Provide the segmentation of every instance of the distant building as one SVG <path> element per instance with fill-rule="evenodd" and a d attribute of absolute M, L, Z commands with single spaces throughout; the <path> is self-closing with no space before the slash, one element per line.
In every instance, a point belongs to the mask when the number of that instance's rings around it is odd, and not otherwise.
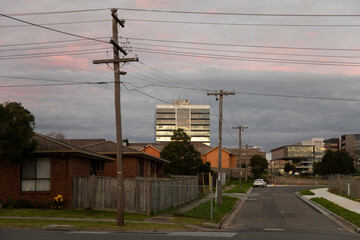
<path fill-rule="evenodd" d="M 325 152 L 326 151 L 330 150 L 332 151 L 336 151 L 340 150 L 340 138 L 327 138 L 329 139 L 324 139 L 323 143 L 324 143 Z"/>
<path fill-rule="evenodd" d="M 354 159 L 355 159 L 355 134 L 345 134 L 341 136 L 341 150 L 344 150 L 349 153 L 350 156 Z"/>
<path fill-rule="evenodd" d="M 313 163 L 316 161 L 320 161 L 323 156 L 325 152 L 325 148 L 323 146 L 323 138 L 313 138 L 306 140 L 302 141 L 293 145 L 284 146 L 271 150 L 272 160 L 283 160 L 288 161 L 295 164 L 297 169 L 301 173 L 313 173 Z"/>
<path fill-rule="evenodd" d="M 156 142 L 166 142 L 171 141 L 171 137 L 176 129 L 181 128 L 190 136 L 192 142 L 200 142 L 210 146 L 210 105 L 191 105 L 189 100 L 173 100 L 174 105 L 156 105 Z"/>

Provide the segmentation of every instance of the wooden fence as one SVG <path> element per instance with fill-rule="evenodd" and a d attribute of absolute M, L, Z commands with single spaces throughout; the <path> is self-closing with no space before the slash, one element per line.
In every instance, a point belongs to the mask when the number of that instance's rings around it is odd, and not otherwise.
<path fill-rule="evenodd" d="M 198 178 L 195 176 L 178 176 L 173 179 L 150 179 L 146 178 L 128 179 L 124 179 L 124 208 L 125 212 L 149 214 L 188 202 L 198 197 L 201 189 L 198 185 Z M 117 183 L 116 178 L 102 177 L 72 177 L 72 208 L 87 208 L 101 210 L 116 210 L 117 206 Z"/>

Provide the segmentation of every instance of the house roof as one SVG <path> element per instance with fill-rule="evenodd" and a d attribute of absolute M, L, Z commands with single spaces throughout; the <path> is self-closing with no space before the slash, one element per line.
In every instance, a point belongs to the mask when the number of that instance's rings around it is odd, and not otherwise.
<path fill-rule="evenodd" d="M 116 150 L 117 145 L 115 142 L 111 141 L 103 141 L 105 142 L 101 142 L 86 146 L 84 148 L 90 151 L 91 151 L 104 154 L 107 153 L 111 154 L 112 153 L 116 154 L 117 150 L 117 148 Z M 126 146 L 122 146 L 122 151 L 123 153 L 132 152 L 138 152 L 138 151 L 132 148 Z"/>
<path fill-rule="evenodd" d="M 116 147 L 116 143 L 111 141 L 106 141 L 104 142 L 98 143 L 85 147 L 85 149 L 92 151 L 94 151 L 100 154 L 115 155 L 116 155 L 117 151 Z M 141 157 L 152 160 L 153 161 L 160 162 L 168 164 L 170 161 L 157 157 L 148 154 L 143 152 L 138 151 L 133 148 L 126 146 L 122 146 L 122 150 L 123 156 L 130 156 Z"/>
<path fill-rule="evenodd" d="M 215 147 L 212 147 L 200 142 L 193 142 L 193 144 L 194 148 L 202 154 L 202 155 L 205 154 L 213 149 Z"/>
<path fill-rule="evenodd" d="M 149 146 L 151 146 L 156 149 L 160 151 L 164 150 L 162 149 L 170 142 L 159 142 L 155 143 L 130 143 L 129 147 L 134 149 L 140 151 Z M 212 147 L 200 142 L 192 142 L 194 148 L 202 154 L 205 154 L 213 149 L 215 147 Z"/>
<path fill-rule="evenodd" d="M 53 154 L 66 153 L 85 157 L 93 159 L 101 160 L 106 161 L 114 161 L 114 159 L 110 157 L 99 154 L 95 152 L 92 152 L 83 148 L 66 143 L 60 140 L 55 139 L 38 133 L 35 133 L 33 138 L 34 138 L 37 144 L 35 149 L 34 154 Z"/>
<path fill-rule="evenodd" d="M 60 141 L 62 141 L 68 144 L 69 144 L 77 146 L 82 147 L 106 141 L 105 139 L 64 139 Z"/>
<path fill-rule="evenodd" d="M 140 151 L 147 147 L 147 146 L 151 146 L 156 149 L 160 151 L 162 151 L 164 147 L 169 143 L 167 142 L 160 142 L 158 143 L 130 143 L 128 147 L 132 148 L 138 151 Z"/>

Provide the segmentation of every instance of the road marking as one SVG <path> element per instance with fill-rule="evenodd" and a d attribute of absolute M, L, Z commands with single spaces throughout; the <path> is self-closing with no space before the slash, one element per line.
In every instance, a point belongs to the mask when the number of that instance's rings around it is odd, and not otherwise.
<path fill-rule="evenodd" d="M 285 229 L 281 229 L 271 228 L 265 228 L 264 231 L 285 231 Z"/>
<path fill-rule="evenodd" d="M 234 237 L 239 233 L 234 232 L 172 232 L 167 234 L 167 235 L 174 236 L 182 236 L 199 237 L 212 237 L 221 238 L 219 237 L 230 238 Z"/>
<path fill-rule="evenodd" d="M 108 234 L 111 232 L 102 232 L 88 231 L 73 231 L 68 233 L 79 234 Z"/>

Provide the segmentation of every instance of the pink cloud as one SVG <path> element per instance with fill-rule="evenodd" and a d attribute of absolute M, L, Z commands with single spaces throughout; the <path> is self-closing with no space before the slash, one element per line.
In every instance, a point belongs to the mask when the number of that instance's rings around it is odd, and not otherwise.
<path fill-rule="evenodd" d="M 144 7 L 142 8 L 156 7 L 160 6 L 160 1 L 144 0 L 137 0 L 135 6 L 136 7 Z"/>
<path fill-rule="evenodd" d="M 318 33 L 316 32 L 306 32 L 306 36 L 311 37 L 319 36 L 318 35 Z"/>
<path fill-rule="evenodd" d="M 29 60 L 27 61 L 29 65 L 34 65 L 38 67 L 45 68 L 50 68 L 63 69 L 75 71 L 88 71 L 95 67 L 94 66 L 91 60 L 87 58 L 77 58 L 70 56 L 55 56 L 51 57 L 48 57 L 40 60 L 34 61 Z"/>

